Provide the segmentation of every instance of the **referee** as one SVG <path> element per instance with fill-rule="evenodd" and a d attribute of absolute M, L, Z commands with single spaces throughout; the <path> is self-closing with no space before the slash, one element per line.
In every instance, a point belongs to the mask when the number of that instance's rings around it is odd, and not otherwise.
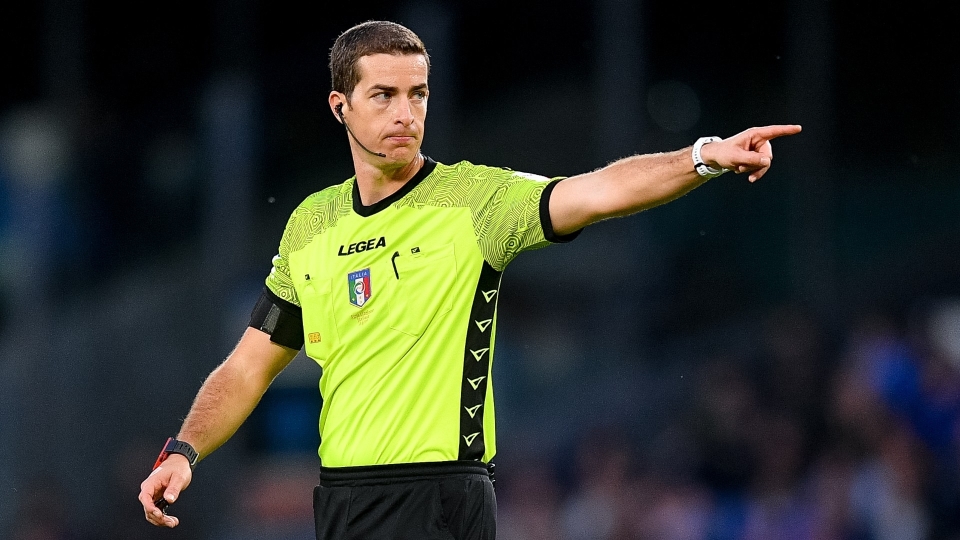
<path fill-rule="evenodd" d="M 205 380 L 176 438 L 169 439 L 139 495 L 148 522 L 161 527 L 176 527 L 180 520 L 159 508 L 175 502 L 191 481 L 194 464 L 224 443 L 248 416 L 274 378 L 302 349 L 323 368 L 320 384 L 323 405 L 319 420 L 321 470 L 314 500 L 317 539 L 494 539 L 496 532 L 496 500 L 487 465 L 496 453 L 492 374 L 498 297 L 502 271 L 520 252 L 574 239 L 582 228 L 603 219 L 629 215 L 674 199 L 729 169 L 759 180 L 771 165 L 771 139 L 800 132 L 800 126 L 754 127 L 727 139 L 701 138 L 690 149 L 629 157 L 587 174 L 551 179 L 463 161 L 452 165 L 437 163 L 420 152 L 429 97 L 429 57 L 421 40 L 411 30 L 391 22 L 370 20 L 340 34 L 329 53 L 333 88 L 327 100 L 333 117 L 346 128 L 356 176 L 310 196 L 294 210 L 286 226 L 265 287 L 238 346 Z"/>

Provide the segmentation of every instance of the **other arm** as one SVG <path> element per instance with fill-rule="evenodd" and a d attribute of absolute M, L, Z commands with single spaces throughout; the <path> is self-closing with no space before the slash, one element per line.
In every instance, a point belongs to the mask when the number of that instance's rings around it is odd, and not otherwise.
<path fill-rule="evenodd" d="M 550 216 L 556 235 L 566 235 L 603 219 L 629 215 L 674 200 L 702 184 L 708 179 L 695 172 L 690 147 L 673 152 L 632 156 L 619 160 L 593 172 L 571 177 L 557 184 L 550 199 Z M 764 175 L 771 165 L 773 151 L 769 141 L 778 137 L 800 133 L 801 127 L 797 125 L 775 125 L 748 129 L 728 139 L 703 145 L 701 155 L 706 165 L 719 169 L 727 169 L 740 173 L 749 172 L 749 181 L 754 182 Z"/>
<path fill-rule="evenodd" d="M 269 334 L 254 328 L 247 328 L 236 347 L 222 364 L 213 370 L 201 387 L 183 424 L 177 438 L 192 445 L 202 459 L 229 439 L 253 410 L 272 381 L 290 362 L 298 352 L 272 342 Z M 142 482 L 139 499 L 143 506 L 147 521 L 157 526 L 174 527 L 180 522 L 176 517 L 163 514 L 154 504 L 162 495 L 170 504 L 176 500 L 180 492 L 188 486 L 192 478 L 192 472 L 186 458 L 178 454 L 172 454 Z"/>

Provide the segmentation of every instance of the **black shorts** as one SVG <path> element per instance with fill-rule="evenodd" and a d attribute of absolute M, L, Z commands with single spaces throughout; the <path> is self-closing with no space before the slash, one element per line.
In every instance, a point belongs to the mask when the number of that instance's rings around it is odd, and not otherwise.
<path fill-rule="evenodd" d="M 334 468 L 321 467 L 320 483 L 313 492 L 317 540 L 494 540 L 496 535 L 496 499 L 486 464 L 474 461 L 452 461 L 446 462 Z"/>

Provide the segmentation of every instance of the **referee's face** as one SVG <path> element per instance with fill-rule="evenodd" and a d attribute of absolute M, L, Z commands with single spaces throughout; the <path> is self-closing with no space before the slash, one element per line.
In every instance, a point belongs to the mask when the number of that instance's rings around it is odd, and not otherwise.
<path fill-rule="evenodd" d="M 386 160 L 398 165 L 410 163 L 417 156 L 422 142 L 429 90 L 427 85 L 428 69 L 426 58 L 420 54 L 406 55 L 376 54 L 362 57 L 358 63 L 362 77 L 351 93 L 349 103 L 344 110 L 347 123 L 358 139 L 372 151 L 386 154 Z"/>

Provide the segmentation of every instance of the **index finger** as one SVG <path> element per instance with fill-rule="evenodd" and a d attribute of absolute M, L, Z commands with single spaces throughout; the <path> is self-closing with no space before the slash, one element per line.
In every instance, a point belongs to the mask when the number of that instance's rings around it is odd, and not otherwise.
<path fill-rule="evenodd" d="M 767 126 L 757 127 L 754 130 L 753 135 L 766 140 L 770 140 L 778 137 L 792 135 L 799 133 L 802 130 L 802 126 L 798 125 L 771 125 Z"/>

